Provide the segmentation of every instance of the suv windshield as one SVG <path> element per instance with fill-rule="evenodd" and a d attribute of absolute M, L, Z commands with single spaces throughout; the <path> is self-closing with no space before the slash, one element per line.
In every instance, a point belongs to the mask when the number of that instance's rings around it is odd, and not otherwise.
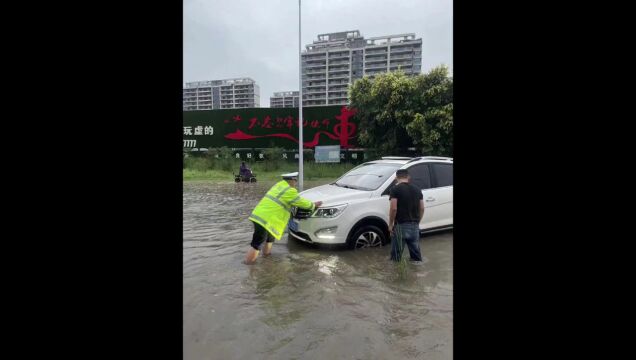
<path fill-rule="evenodd" d="M 362 190 L 376 190 L 381 185 L 402 166 L 402 164 L 386 163 L 367 163 L 353 169 L 345 174 L 333 184 L 338 186 Z"/>

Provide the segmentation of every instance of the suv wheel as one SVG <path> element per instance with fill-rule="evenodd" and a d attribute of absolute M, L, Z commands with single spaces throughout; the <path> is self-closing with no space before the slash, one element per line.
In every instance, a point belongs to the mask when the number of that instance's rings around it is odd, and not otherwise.
<path fill-rule="evenodd" d="M 386 243 L 386 237 L 384 233 L 381 229 L 376 226 L 372 225 L 364 225 L 359 227 L 347 241 L 349 248 L 353 249 L 357 249 L 369 247 L 375 247 L 380 246 Z"/>

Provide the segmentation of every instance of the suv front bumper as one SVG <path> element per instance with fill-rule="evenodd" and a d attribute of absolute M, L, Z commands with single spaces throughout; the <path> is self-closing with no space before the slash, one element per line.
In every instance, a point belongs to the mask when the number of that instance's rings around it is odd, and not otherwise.
<path fill-rule="evenodd" d="M 339 217 L 333 219 L 325 218 L 310 218 L 302 219 L 293 218 L 289 219 L 296 224 L 295 229 L 289 228 L 289 235 L 298 240 L 310 243 L 335 244 L 342 244 L 346 243 L 349 230 L 349 226 L 344 226 L 343 221 L 339 221 Z"/>

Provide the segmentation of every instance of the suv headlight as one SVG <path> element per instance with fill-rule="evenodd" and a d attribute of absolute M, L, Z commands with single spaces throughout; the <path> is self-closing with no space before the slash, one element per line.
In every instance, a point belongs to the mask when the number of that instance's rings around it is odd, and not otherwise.
<path fill-rule="evenodd" d="M 339 216 L 344 210 L 347 206 L 347 204 L 341 204 L 343 205 L 329 206 L 325 207 L 321 207 L 316 210 L 312 216 L 312 217 L 325 218 L 333 218 Z"/>

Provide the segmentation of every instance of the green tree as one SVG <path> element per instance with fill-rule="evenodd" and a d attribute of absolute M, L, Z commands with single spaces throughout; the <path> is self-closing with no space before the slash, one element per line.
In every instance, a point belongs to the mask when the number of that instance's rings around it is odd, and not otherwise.
<path fill-rule="evenodd" d="M 452 78 L 448 77 L 447 67 L 442 66 L 434 69 L 428 73 L 412 77 L 407 76 L 401 71 L 385 73 L 378 76 L 373 80 L 366 77 L 356 81 L 350 88 L 351 107 L 356 108 L 358 112 L 355 116 L 359 123 L 358 140 L 361 145 L 377 149 L 384 154 L 396 153 L 396 149 L 403 149 L 418 145 L 424 154 L 452 156 L 452 115 L 453 109 Z"/>
<path fill-rule="evenodd" d="M 359 124 L 358 137 L 359 143 L 364 146 L 377 149 L 384 154 L 394 153 L 396 149 L 404 149 L 414 145 L 406 130 L 406 126 L 413 118 L 414 84 L 402 71 L 381 74 L 373 80 L 366 77 L 356 81 L 350 88 L 351 107 L 357 109 L 356 118 Z"/>
<path fill-rule="evenodd" d="M 418 97 L 416 101 L 418 110 L 413 119 L 406 127 L 409 134 L 425 154 L 434 155 L 453 156 L 453 80 L 448 75 L 447 67 L 442 66 L 432 69 L 429 73 L 414 77 L 416 93 Z"/>

